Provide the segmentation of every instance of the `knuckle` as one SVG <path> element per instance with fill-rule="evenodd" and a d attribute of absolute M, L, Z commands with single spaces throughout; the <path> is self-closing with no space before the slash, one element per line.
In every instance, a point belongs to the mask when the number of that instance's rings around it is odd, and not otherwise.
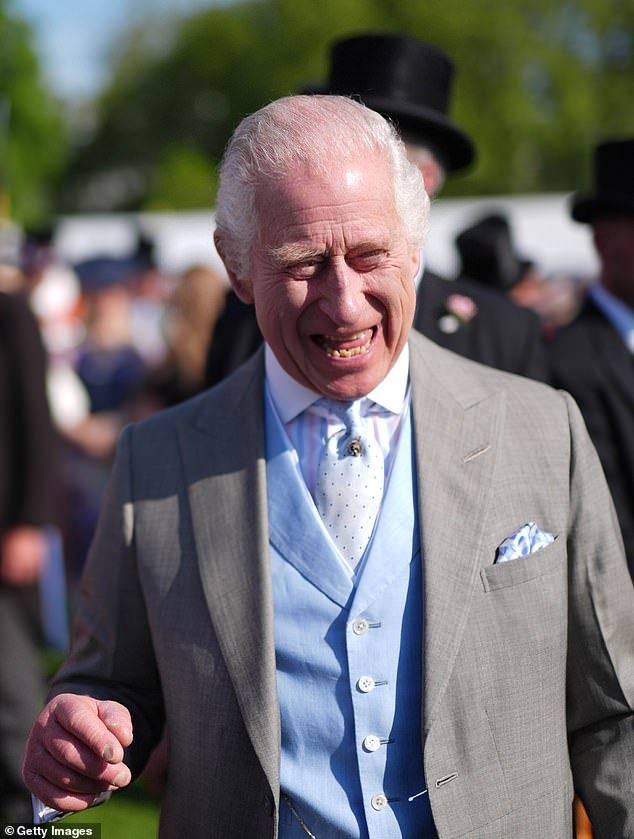
<path fill-rule="evenodd" d="M 53 738 L 50 742 L 48 746 L 49 753 L 59 762 L 64 765 L 71 767 L 79 766 L 84 767 L 86 762 L 81 754 L 80 750 L 75 742 L 63 737 L 59 736 Z"/>

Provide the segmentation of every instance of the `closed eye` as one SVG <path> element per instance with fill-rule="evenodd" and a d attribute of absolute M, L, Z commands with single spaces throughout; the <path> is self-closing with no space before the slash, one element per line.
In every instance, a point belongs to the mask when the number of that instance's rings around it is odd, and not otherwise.
<path fill-rule="evenodd" d="M 293 277 L 299 279 L 308 279 L 316 275 L 324 264 L 325 259 L 320 257 L 311 257 L 298 262 L 291 263 L 284 266 L 284 272 Z"/>
<path fill-rule="evenodd" d="M 381 265 L 387 254 L 386 250 L 380 249 L 366 251 L 346 256 L 346 262 L 355 270 L 362 273 L 373 270 Z"/>

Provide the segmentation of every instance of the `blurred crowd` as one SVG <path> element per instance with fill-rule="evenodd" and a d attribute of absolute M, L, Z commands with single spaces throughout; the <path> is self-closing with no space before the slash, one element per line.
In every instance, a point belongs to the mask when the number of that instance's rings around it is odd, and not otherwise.
<path fill-rule="evenodd" d="M 154 259 L 155 243 L 139 233 L 136 249 L 123 258 L 97 252 L 77 265 L 66 263 L 56 248 L 55 227 L 20 231 L 6 219 L 0 222 L 0 421 L 2 474 L 0 478 L 0 663 L 0 765 L 0 816 L 15 821 L 28 820 L 17 767 L 23 742 L 43 693 L 38 651 L 42 644 L 63 652 L 67 640 L 65 626 L 94 529 L 115 446 L 122 427 L 195 395 L 226 375 L 258 346 L 260 338 L 252 313 L 228 289 L 226 278 L 207 265 L 193 264 L 177 277 L 164 272 Z M 604 273 L 600 287 L 567 275 L 547 276 L 528 254 L 517 253 L 509 220 L 494 209 L 479 216 L 455 238 L 460 262 L 459 276 L 444 283 L 441 308 L 423 304 L 419 328 L 426 333 L 422 315 L 432 319 L 437 340 L 456 341 L 455 352 L 494 296 L 528 312 L 539 336 L 539 367 L 514 370 L 571 390 L 581 407 L 611 483 L 631 560 L 632 467 L 628 477 L 619 478 L 619 468 L 634 455 L 623 443 L 617 454 L 601 442 L 604 433 L 621 440 L 631 437 L 634 391 L 631 354 L 634 350 L 634 251 L 618 239 L 634 239 L 634 140 L 598 145 L 595 158 L 595 192 L 573 202 L 573 218 L 591 225 Z M 606 314 L 611 326 L 618 320 L 624 324 L 608 364 L 613 364 L 616 390 L 618 340 L 629 335 L 627 351 L 629 407 L 606 412 L 607 398 L 591 374 L 598 356 L 610 350 L 583 329 L 585 320 Z M 490 333 L 504 326 L 505 308 L 486 326 Z M 611 280 L 627 265 L 630 281 Z M 420 289 L 431 288 L 435 280 L 422 277 Z"/>
<path fill-rule="evenodd" d="M 207 350 L 215 322 L 224 305 L 227 280 L 207 265 L 193 264 L 177 278 L 162 272 L 154 262 L 151 243 L 140 236 L 136 251 L 125 258 L 99 254 L 72 266 L 61 258 L 56 248 L 54 228 L 22 231 L 7 221 L 0 222 L 0 590 L 0 820 L 29 822 L 31 802 L 22 785 L 20 771 L 25 738 L 44 696 L 44 668 L 39 651 L 65 652 L 68 644 L 68 622 L 84 560 L 96 526 L 98 510 L 121 427 L 196 394 L 204 387 Z"/>

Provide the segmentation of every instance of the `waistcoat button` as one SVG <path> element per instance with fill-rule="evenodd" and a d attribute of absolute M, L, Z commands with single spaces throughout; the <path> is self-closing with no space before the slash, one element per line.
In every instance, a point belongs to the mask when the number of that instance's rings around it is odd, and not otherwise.
<path fill-rule="evenodd" d="M 358 618 L 353 622 L 352 627 L 353 633 L 357 635 L 361 635 L 368 631 L 369 627 L 369 622 L 364 618 Z"/>
<path fill-rule="evenodd" d="M 375 687 L 375 680 L 370 676 L 363 676 L 358 680 L 357 685 L 358 689 L 363 693 L 367 693 L 372 691 Z"/>
<path fill-rule="evenodd" d="M 369 735 L 364 738 L 363 742 L 363 746 L 366 751 L 370 752 L 374 752 L 378 750 L 381 745 L 380 738 L 375 735 Z"/>

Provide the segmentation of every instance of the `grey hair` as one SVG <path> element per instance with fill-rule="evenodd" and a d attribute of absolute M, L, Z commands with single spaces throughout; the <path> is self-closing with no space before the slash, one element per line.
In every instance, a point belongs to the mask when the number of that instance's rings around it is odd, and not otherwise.
<path fill-rule="evenodd" d="M 424 241 L 429 213 L 429 201 L 419 169 L 407 160 L 404 146 L 393 126 L 377 113 L 347 97 L 324 95 L 297 95 L 276 100 L 243 120 L 237 127 L 226 148 L 220 169 L 220 178 L 216 206 L 216 227 L 222 241 L 222 254 L 228 268 L 241 279 L 249 272 L 251 249 L 257 230 L 256 190 L 261 180 L 281 178 L 299 166 L 307 166 L 318 175 L 328 173 L 334 155 L 342 159 L 353 159 L 362 154 L 372 153 L 385 155 L 392 172 L 396 207 L 410 247 L 421 247 Z"/>

